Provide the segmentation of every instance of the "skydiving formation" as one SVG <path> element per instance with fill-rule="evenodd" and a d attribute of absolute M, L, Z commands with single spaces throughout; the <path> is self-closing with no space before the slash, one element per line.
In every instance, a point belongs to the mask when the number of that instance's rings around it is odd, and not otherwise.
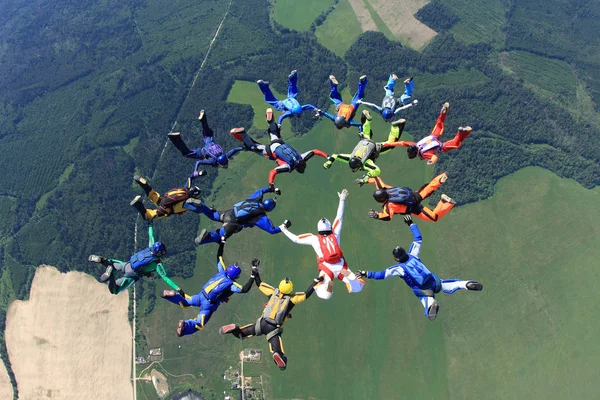
<path fill-rule="evenodd" d="M 403 94 L 398 98 L 395 97 L 394 90 L 398 78 L 396 74 L 390 74 L 388 81 L 385 87 L 385 94 L 381 106 L 361 100 L 358 100 L 357 103 L 367 107 L 380 114 L 386 122 L 390 122 L 400 111 L 407 109 L 418 104 L 418 100 L 411 101 L 414 90 L 414 81 L 412 77 L 408 78 L 404 80 L 405 90 Z"/>
<path fill-rule="evenodd" d="M 266 79 L 256 81 L 270 107 L 265 111 L 269 144 L 263 144 L 250 137 L 244 128 L 232 128 L 229 133 L 242 144 L 226 152 L 215 140 L 204 110 L 200 112 L 204 143 L 202 147 L 190 150 L 179 132 L 170 132 L 167 137 L 183 157 L 197 160 L 183 187 L 173 188 L 161 195 L 150 184 L 148 179 L 140 175 L 134 176 L 134 180 L 142 189 L 153 206 L 146 207 L 140 195 L 129 203 L 136 209 L 148 228 L 149 242 L 147 247 L 137 252 L 126 262 L 90 254 L 88 260 L 102 265 L 105 269 L 100 278 L 115 295 L 130 287 L 143 276 L 150 277 L 155 271 L 168 286 L 161 294 L 164 299 L 183 308 L 198 307 L 197 318 L 179 320 L 175 333 L 180 337 L 192 335 L 204 329 L 216 310 L 234 295 L 248 293 L 255 282 L 261 292 L 269 298 L 256 323 L 241 326 L 233 323 L 220 327 L 219 334 L 231 334 L 240 339 L 262 335 L 266 336 L 274 363 L 283 371 L 289 363 L 281 339 L 283 323 L 291 316 L 290 311 L 315 293 L 323 300 L 331 300 L 335 279 L 343 281 L 349 294 L 364 291 L 365 279 L 379 280 L 400 276 L 411 289 L 424 307 L 424 314 L 431 320 L 436 319 L 440 309 L 435 295 L 440 292 L 451 294 L 459 290 L 481 291 L 484 285 L 474 280 L 441 279 L 427 268 L 420 259 L 422 236 L 411 216 L 430 222 L 438 222 L 457 204 L 454 199 L 443 193 L 434 210 L 421 203 L 447 182 L 448 176 L 444 171 L 418 190 L 405 186 L 389 186 L 381 179 L 382 170 L 375 164 L 379 156 L 399 146 L 407 147 L 408 157 L 426 159 L 430 165 L 438 162 L 438 154 L 458 148 L 471 132 L 471 127 L 459 127 L 455 138 L 446 142 L 440 141 L 450 103 L 444 103 L 431 134 L 417 142 L 400 141 L 407 119 L 396 117 L 400 112 L 416 105 L 413 77 L 404 80 L 405 92 L 398 98 L 394 92 L 398 77 L 394 72 L 388 78 L 381 106 L 363 101 L 368 75 L 360 76 L 357 90 L 350 103 L 343 103 L 335 76 L 329 75 L 330 98 L 336 109 L 335 116 L 311 104 L 301 105 L 296 98 L 298 94 L 298 72 L 294 70 L 290 73 L 287 98 L 281 101 L 275 97 Z M 325 159 L 323 169 L 329 169 L 335 161 L 346 162 L 352 172 L 364 171 L 364 175 L 354 182 L 361 187 L 368 183 L 376 186 L 373 199 L 383 207 L 381 211 L 369 210 L 368 217 L 382 221 L 390 221 L 395 214 L 401 214 L 412 232 L 413 242 L 407 251 L 398 245 L 392 252 L 397 263 L 381 271 L 370 271 L 342 251 L 340 241 L 348 190 L 338 192 L 339 203 L 333 224 L 325 217 L 317 221 L 317 233 L 294 234 L 289 230 L 292 224 L 287 218 L 279 227 L 274 225 L 268 214 L 276 208 L 278 199 L 267 194 L 281 195 L 281 190 L 275 187 L 275 178 L 280 173 L 296 171 L 303 174 L 310 159 L 316 155 Z M 257 227 L 273 236 L 281 232 L 293 243 L 312 246 L 316 254 L 318 274 L 305 292 L 296 292 L 290 279 L 285 277 L 276 288 L 263 282 L 259 273 L 260 259 L 253 258 L 249 279 L 242 285 L 237 282 L 243 271 L 238 263 L 227 265 L 223 258 L 225 245 L 231 236 L 247 228 Z M 189 211 L 202 214 L 222 226 L 213 231 L 204 228 L 194 240 L 196 246 L 217 242 L 216 270 L 196 295 L 189 295 L 168 277 L 161 260 L 166 253 L 166 246 L 154 238 L 154 221 Z M 202 189 L 192 183 L 199 177 L 206 175 L 203 165 L 226 169 L 231 159 L 242 151 L 251 152 L 275 162 L 276 166 L 268 172 L 268 187 L 256 189 L 249 197 L 221 211 L 207 205 L 202 198 Z M 282 122 L 309 109 L 315 110 L 315 117 L 324 116 L 332 121 L 337 129 L 357 127 L 360 139 L 351 153 L 328 153 L 315 149 L 300 153 L 281 138 Z M 376 142 L 371 124 L 373 118 L 368 110 L 362 109 L 360 122 L 353 120 L 361 104 L 380 115 L 390 128 L 386 141 Z M 316 203 L 322 199 L 303 193 L 306 200 L 302 213 L 310 219 Z M 278 270 L 298 269 L 297 260 L 282 258 L 277 265 Z M 239 155 L 238 164 L 255 162 L 256 156 Z M 282 239 L 261 237 L 257 242 Z M 273 108 L 282 113 L 276 121 Z M 349 265 L 356 265 L 357 275 L 349 269 Z M 378 242 L 370 240 L 368 246 L 379 246 Z M 213 251 L 211 246 L 205 246 L 201 251 Z M 324 182 L 328 185 L 335 183 L 323 177 Z M 244 296 L 244 301 L 254 296 Z M 371 232 L 364 232 L 368 239 Z"/>
<path fill-rule="evenodd" d="M 350 104 L 343 103 L 342 97 L 338 90 L 338 82 L 334 75 L 330 75 L 329 79 L 330 83 L 330 99 L 334 105 L 337 114 L 335 116 L 327 112 L 320 109 L 316 109 L 315 116 L 317 118 L 324 116 L 329 119 L 332 120 L 337 129 L 348 128 L 352 126 L 360 127 L 361 123 L 353 120 L 359 105 L 358 106 L 358 101 L 364 97 L 365 93 L 365 89 L 368 81 L 366 75 L 362 75 L 359 79 L 357 91 L 354 95 Z"/>
<path fill-rule="evenodd" d="M 284 119 L 295 116 L 299 118 L 304 110 L 313 109 L 317 108 L 313 105 L 309 104 L 301 105 L 296 98 L 299 92 L 297 84 L 298 78 L 297 70 L 293 70 L 288 77 L 289 81 L 288 90 L 288 97 L 282 101 L 281 101 L 275 97 L 270 88 L 268 81 L 258 80 L 257 83 L 264 96 L 264 101 L 283 113 L 278 117 L 278 124 L 281 125 Z"/>
<path fill-rule="evenodd" d="M 379 280 L 394 277 L 399 277 L 403 279 L 408 286 L 412 289 L 414 294 L 418 297 L 424 308 L 424 312 L 428 319 L 432 321 L 436 319 L 439 309 L 439 305 L 434 295 L 442 291 L 447 294 L 451 294 L 459 290 L 481 291 L 483 288 L 482 284 L 476 281 L 467 281 L 456 279 L 446 279 L 442 280 L 435 274 L 429 271 L 419 258 L 422 241 L 422 237 L 417 225 L 412 220 L 411 215 L 405 215 L 404 220 L 411 230 L 414 239 L 407 253 L 404 248 L 397 246 L 393 251 L 393 258 L 399 263 L 391 266 L 384 270 L 375 272 L 369 271 L 360 271 L 360 276 L 365 278 Z"/>
<path fill-rule="evenodd" d="M 266 119 L 269 126 L 267 132 L 271 140 L 269 145 L 263 145 L 251 138 L 246 132 L 244 128 L 238 128 L 232 129 L 231 134 L 238 140 L 242 141 L 246 147 L 277 163 L 277 167 L 271 170 L 269 174 L 268 182 L 270 186 L 274 186 L 276 174 L 296 171 L 302 175 L 306 168 L 306 162 L 315 155 L 326 158 L 326 154 L 319 150 L 314 149 L 301 154 L 291 146 L 283 141 L 281 137 L 281 127 L 274 120 L 272 108 L 266 109 Z"/>
<path fill-rule="evenodd" d="M 165 299 L 184 308 L 188 308 L 194 306 L 200 308 L 199 313 L 197 318 L 193 320 L 180 320 L 177 327 L 176 332 L 179 337 L 192 334 L 199 330 L 203 330 L 213 314 L 221 304 L 228 301 L 230 296 L 236 293 L 242 294 L 248 292 L 253 285 L 255 276 L 251 274 L 249 279 L 244 286 L 239 285 L 236 280 L 241 274 L 241 267 L 236 263 L 227 267 L 222 257 L 224 245 L 220 244 L 217 256 L 217 273 L 210 278 L 205 284 L 200 292 L 193 296 L 187 295 L 182 289 L 178 290 L 164 290 L 162 296 Z M 255 259 L 252 263 L 254 264 L 259 261 Z"/>
<path fill-rule="evenodd" d="M 243 146 L 231 149 L 226 154 L 223 149 L 218 143 L 214 142 L 214 131 L 209 127 L 205 111 L 201 110 L 198 118 L 202 124 L 204 145 L 203 147 L 190 150 L 183 140 L 179 132 L 172 132 L 168 134 L 168 138 L 184 157 L 198 160 L 195 164 L 194 173 L 202 166 L 210 166 L 222 168 L 228 168 L 229 162 L 237 153 L 244 150 Z"/>

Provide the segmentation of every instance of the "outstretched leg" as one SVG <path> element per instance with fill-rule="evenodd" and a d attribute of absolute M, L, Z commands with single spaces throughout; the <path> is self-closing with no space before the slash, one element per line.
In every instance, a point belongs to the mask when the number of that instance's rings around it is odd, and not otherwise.
<path fill-rule="evenodd" d="M 208 138 L 208 137 L 212 138 L 214 134 L 213 130 L 210 127 L 208 123 L 206 114 L 204 110 L 201 110 L 200 114 L 199 115 L 199 119 L 202 125 L 203 131 L 203 136 L 204 138 Z"/>
<path fill-rule="evenodd" d="M 298 78 L 296 69 L 294 70 L 290 73 L 289 77 L 288 96 L 290 98 L 295 98 L 297 95 L 299 91 L 298 92 L 297 82 Z"/>
<path fill-rule="evenodd" d="M 368 139 L 370 140 L 372 136 L 371 123 L 372 118 L 368 110 L 363 110 L 361 116 L 361 125 L 359 128 L 359 136 L 363 138 Z"/>
<path fill-rule="evenodd" d="M 338 82 L 334 75 L 330 75 L 329 79 L 330 81 L 330 99 L 334 104 L 336 108 L 342 103 L 342 98 L 338 90 Z"/>
<path fill-rule="evenodd" d="M 427 316 L 429 320 L 435 320 L 437 316 L 439 309 L 439 305 L 436 299 L 432 296 L 419 296 L 419 299 L 422 304 L 424 308 L 424 315 Z"/>
<path fill-rule="evenodd" d="M 264 98 L 265 102 L 275 107 L 279 110 L 281 110 L 281 102 L 275 97 L 270 88 L 269 83 L 268 81 L 258 80 L 257 83 L 264 96 Z"/>
<path fill-rule="evenodd" d="M 182 138 L 180 132 L 172 132 L 167 135 L 172 144 L 177 148 L 184 157 L 191 157 L 195 155 L 195 153 L 190 150 L 185 143 Z"/>
<path fill-rule="evenodd" d="M 405 90 L 403 94 L 400 98 L 400 102 L 403 104 L 407 104 L 412 98 L 412 96 L 414 92 L 414 81 L 412 77 L 410 77 L 404 81 L 405 86 Z"/>
<path fill-rule="evenodd" d="M 446 279 L 441 281 L 441 289 L 445 294 L 451 294 L 459 290 L 481 291 L 483 289 L 483 285 L 479 282 L 470 280 L 471 281 L 465 281 L 457 279 Z"/>
<path fill-rule="evenodd" d="M 276 334 L 272 335 L 267 335 L 271 354 L 275 363 L 282 371 L 286 369 L 287 365 L 287 358 L 285 354 L 282 340 L 281 335 L 281 329 Z"/>
<path fill-rule="evenodd" d="M 277 167 L 271 170 L 269 174 L 268 181 L 269 179 L 269 185 L 275 184 L 274 183 L 275 178 L 278 173 L 291 172 L 291 168 L 289 164 L 285 163 L 282 162 L 284 161 L 278 160 L 277 161 L 282 163 Z"/>
<path fill-rule="evenodd" d="M 430 135 L 438 137 L 441 136 L 444 130 L 444 124 L 447 113 L 449 109 L 449 103 L 447 102 L 443 104 L 443 105 L 435 125 Z"/>
<path fill-rule="evenodd" d="M 205 229 L 203 229 L 198 237 L 196 237 L 194 241 L 197 246 L 203 245 L 209 243 L 221 243 L 221 237 L 225 235 L 225 230 L 223 227 L 213 232 L 209 232 Z"/>
<path fill-rule="evenodd" d="M 426 199 L 428 197 L 444 183 L 447 181 L 448 176 L 445 172 L 432 179 L 430 183 L 421 188 L 418 192 L 422 199 Z"/>
<path fill-rule="evenodd" d="M 353 97 L 351 104 L 354 106 L 355 110 L 359 108 L 358 107 L 357 101 L 363 99 L 365 93 L 365 89 L 367 84 L 367 77 L 368 76 L 364 75 L 359 78 L 359 82 L 357 91 Z"/>
<path fill-rule="evenodd" d="M 406 124 L 406 120 L 404 119 L 400 119 L 393 122 L 392 122 L 390 131 L 388 137 L 386 144 L 387 143 L 397 143 L 402 134 Z"/>
<path fill-rule="evenodd" d="M 471 133 L 472 129 L 469 125 L 466 127 L 459 127 L 456 136 L 451 140 L 443 143 L 442 152 L 447 152 L 459 148 L 462 144 L 463 140 Z"/>
<path fill-rule="evenodd" d="M 390 74 L 386 86 L 384 86 L 386 96 L 393 96 L 394 94 L 394 89 L 396 82 L 398 78 L 395 74 Z"/>

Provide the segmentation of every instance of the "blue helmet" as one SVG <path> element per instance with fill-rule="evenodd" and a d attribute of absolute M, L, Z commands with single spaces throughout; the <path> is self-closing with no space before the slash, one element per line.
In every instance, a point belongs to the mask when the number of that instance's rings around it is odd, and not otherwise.
<path fill-rule="evenodd" d="M 269 198 L 264 201 L 263 202 L 264 209 L 268 212 L 272 211 L 276 206 L 276 202 L 275 199 L 273 199 Z"/>
<path fill-rule="evenodd" d="M 241 269 L 238 265 L 237 263 L 227 267 L 226 271 L 226 275 L 231 279 L 234 280 L 239 277 L 241 273 Z"/>
<path fill-rule="evenodd" d="M 158 257 L 165 255 L 167 251 L 166 246 L 161 242 L 155 242 L 152 246 L 151 250 L 152 254 Z"/>
<path fill-rule="evenodd" d="M 346 127 L 346 119 L 342 116 L 336 116 L 334 119 L 334 124 L 338 129 L 342 129 L 345 125 Z"/>
<path fill-rule="evenodd" d="M 383 118 L 387 120 L 388 119 L 392 118 L 394 115 L 393 111 L 389 108 L 384 108 L 382 112 L 382 114 Z"/>
<path fill-rule="evenodd" d="M 293 106 L 292 110 L 291 110 L 294 115 L 299 116 L 301 115 L 303 110 L 301 105 L 297 104 L 298 105 Z"/>
<path fill-rule="evenodd" d="M 223 154 L 219 156 L 218 155 L 217 160 L 216 160 L 219 167 L 226 168 L 228 167 L 228 159 L 226 155 Z"/>

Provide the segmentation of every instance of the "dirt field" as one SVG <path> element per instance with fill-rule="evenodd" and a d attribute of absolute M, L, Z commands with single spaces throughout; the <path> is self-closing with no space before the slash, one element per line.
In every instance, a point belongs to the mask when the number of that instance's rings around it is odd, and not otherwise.
<path fill-rule="evenodd" d="M 370 31 L 378 31 L 377 27 L 365 5 L 364 0 L 348 0 L 361 26 L 363 32 Z"/>
<path fill-rule="evenodd" d="M 152 382 L 159 397 L 166 397 L 169 393 L 169 388 L 167 379 L 164 374 L 152 368 L 151 374 Z"/>
<path fill-rule="evenodd" d="M 16 377 L 20 399 L 132 399 L 133 389 L 131 384 L 132 332 L 127 319 L 128 311 L 128 293 L 112 296 L 103 284 L 96 281 L 93 277 L 77 272 L 62 274 L 52 267 L 42 265 L 36 271 L 28 301 L 15 301 L 10 305 L 7 315 L 5 338 L 12 367 Z"/>
<path fill-rule="evenodd" d="M 13 395 L 13 390 L 10 381 L 5 365 L 0 360 L 0 399 L 12 399 Z"/>
<path fill-rule="evenodd" d="M 415 49 L 419 50 L 423 48 L 437 33 L 426 25 L 417 20 L 413 15 L 431 0 L 368 0 L 369 4 L 375 9 L 377 13 L 394 35 Z"/>

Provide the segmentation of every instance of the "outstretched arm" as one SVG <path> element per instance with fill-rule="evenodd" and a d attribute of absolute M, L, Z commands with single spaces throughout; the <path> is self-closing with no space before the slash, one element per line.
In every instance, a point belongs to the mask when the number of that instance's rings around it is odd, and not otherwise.
<path fill-rule="evenodd" d="M 369 279 L 381 280 L 396 276 L 398 277 L 402 277 L 406 274 L 404 270 L 399 264 L 386 268 L 385 270 L 373 272 L 371 271 L 361 271 L 361 275 L 365 276 Z"/>
<path fill-rule="evenodd" d="M 380 177 L 372 177 L 368 179 L 367 183 L 376 185 L 377 189 L 389 188 L 392 187 L 392 186 L 385 184 Z"/>
<path fill-rule="evenodd" d="M 149 223 L 148 228 L 149 243 L 148 247 L 152 247 L 153 246 L 155 242 L 153 226 L 150 224 Z"/>
<path fill-rule="evenodd" d="M 419 101 L 415 100 L 414 101 L 408 104 L 401 107 L 399 107 L 394 111 L 394 115 L 398 114 L 401 111 L 409 108 L 416 105 L 418 102 Z"/>
<path fill-rule="evenodd" d="M 246 150 L 242 147 L 236 147 L 230 150 L 226 153 L 227 158 L 232 158 L 241 151 Z"/>
<path fill-rule="evenodd" d="M 335 118 L 335 116 L 328 112 L 327 111 L 321 110 L 320 113 L 325 117 L 333 121 Z"/>
<path fill-rule="evenodd" d="M 302 105 L 302 110 L 305 111 L 310 109 L 315 110 L 317 109 L 317 107 L 311 104 L 304 104 L 306 105 Z"/>
<path fill-rule="evenodd" d="M 381 107 L 375 104 L 360 100 L 356 102 L 358 103 L 356 104 L 360 104 L 367 107 L 376 112 L 381 113 L 382 109 Z"/>
<path fill-rule="evenodd" d="M 224 244 L 220 242 L 217 254 L 217 264 L 218 272 L 221 272 L 225 270 L 226 268 L 226 266 L 222 257 L 223 256 L 224 248 Z"/>
<path fill-rule="evenodd" d="M 410 228 L 413 235 L 413 241 L 409 249 L 408 253 L 412 255 L 417 258 L 419 258 L 420 250 L 422 243 L 422 237 L 417 224 L 413 222 L 410 215 L 405 215 L 404 218 L 405 222 Z"/>
<path fill-rule="evenodd" d="M 265 215 L 264 215 L 256 222 L 255 226 L 256 226 L 265 231 L 271 234 L 276 234 L 281 232 L 281 230 L 279 227 L 275 227 L 270 219 Z"/>
<path fill-rule="evenodd" d="M 345 204 L 345 201 L 349 193 L 347 189 L 343 189 L 341 193 L 338 193 L 339 198 L 339 202 L 337 211 L 336 216 L 334 222 L 332 226 L 332 230 L 338 241 L 338 244 L 340 244 L 340 238 L 343 222 L 343 216 Z"/>
<path fill-rule="evenodd" d="M 156 269 L 156 270 L 159 275 L 168 286 L 177 291 L 181 290 L 180 289 L 178 285 L 173 282 L 170 278 L 169 279 L 162 263 L 158 263 Z"/>
<path fill-rule="evenodd" d="M 289 231 L 285 225 L 286 224 L 281 224 L 279 227 L 281 231 L 282 232 L 293 242 L 297 244 L 308 245 L 312 245 L 312 240 L 313 242 L 314 235 L 310 234 L 311 233 L 302 234 L 298 236 Z"/>
<path fill-rule="evenodd" d="M 249 200 L 262 200 L 263 195 L 270 192 L 271 190 L 267 187 L 268 188 L 263 188 L 259 189 L 246 199 Z"/>

